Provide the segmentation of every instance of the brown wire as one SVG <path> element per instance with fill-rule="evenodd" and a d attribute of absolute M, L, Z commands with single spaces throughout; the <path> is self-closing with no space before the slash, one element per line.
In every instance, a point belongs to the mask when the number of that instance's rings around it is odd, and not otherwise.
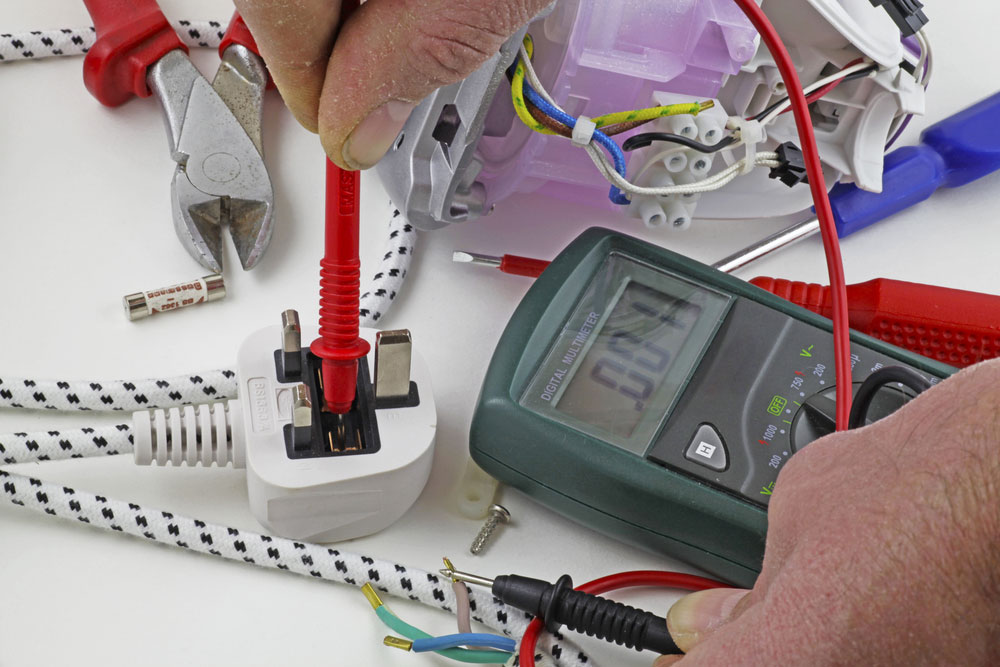
<path fill-rule="evenodd" d="M 564 124 L 550 117 L 530 102 L 526 101 L 526 107 L 531 117 L 547 128 L 555 132 L 559 135 L 567 138 L 572 137 L 572 130 Z M 610 136 L 616 135 L 639 127 L 649 122 L 649 120 L 633 121 L 609 125 L 600 130 Z"/>

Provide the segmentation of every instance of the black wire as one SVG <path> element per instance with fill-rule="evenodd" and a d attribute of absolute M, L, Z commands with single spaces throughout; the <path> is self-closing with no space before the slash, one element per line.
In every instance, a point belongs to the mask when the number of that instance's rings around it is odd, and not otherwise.
<path fill-rule="evenodd" d="M 852 73 L 844 77 L 841 81 L 841 83 L 868 77 L 873 72 L 878 71 L 879 65 L 874 63 L 870 66 Z M 789 98 L 786 96 L 762 111 L 756 115 L 752 117 L 752 120 L 760 120 L 785 103 Z"/>
<path fill-rule="evenodd" d="M 622 144 L 623 151 L 628 152 L 649 146 L 654 142 L 667 142 L 679 144 L 697 151 L 708 154 L 717 152 L 735 143 L 738 139 L 733 135 L 727 136 L 715 144 L 711 146 L 677 134 L 657 132 L 649 132 L 633 135 Z"/>
<path fill-rule="evenodd" d="M 909 368 L 900 366 L 888 366 L 880 369 L 871 374 L 861 385 L 855 397 L 849 417 L 848 428 L 853 429 L 858 428 L 864 425 L 872 402 L 879 390 L 892 383 L 900 383 L 914 392 L 918 395 L 931 387 L 930 382 L 917 372 Z"/>

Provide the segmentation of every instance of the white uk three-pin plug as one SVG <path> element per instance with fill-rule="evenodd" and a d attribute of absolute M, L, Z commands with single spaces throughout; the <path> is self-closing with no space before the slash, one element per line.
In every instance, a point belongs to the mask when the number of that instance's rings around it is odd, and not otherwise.
<path fill-rule="evenodd" d="M 356 397 L 348 414 L 336 416 L 323 408 L 321 361 L 301 345 L 302 336 L 296 311 L 284 311 L 281 325 L 257 331 L 242 344 L 237 355 L 238 398 L 227 402 L 136 413 L 133 417 L 136 463 L 144 464 L 245 466 L 250 507 L 257 520 L 271 532 L 284 537 L 321 542 L 339 541 L 378 532 L 399 519 L 418 498 L 429 477 L 436 431 L 436 412 L 428 371 L 422 359 L 413 352 L 408 330 L 360 332 L 375 351 L 359 361 Z"/>

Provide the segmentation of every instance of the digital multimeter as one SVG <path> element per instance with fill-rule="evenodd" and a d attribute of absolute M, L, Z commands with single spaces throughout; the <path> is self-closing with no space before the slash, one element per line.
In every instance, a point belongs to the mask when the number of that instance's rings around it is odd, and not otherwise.
<path fill-rule="evenodd" d="M 584 232 L 553 261 L 524 297 L 501 338 L 489 368 L 471 427 L 470 446 L 473 459 L 491 475 L 589 527 L 680 559 L 740 585 L 751 586 L 762 566 L 768 501 L 780 469 L 797 450 L 834 429 L 835 381 L 831 322 L 742 281 L 661 248 L 596 227 Z M 884 365 L 905 365 L 936 382 L 956 370 L 852 331 L 852 367 L 855 386 Z M 879 391 L 868 413 L 872 421 L 893 412 L 911 398 L 905 390 L 892 385 Z"/>

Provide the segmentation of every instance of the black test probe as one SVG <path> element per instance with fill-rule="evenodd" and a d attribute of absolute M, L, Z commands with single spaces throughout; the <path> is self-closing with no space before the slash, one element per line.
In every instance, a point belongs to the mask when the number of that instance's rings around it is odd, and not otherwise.
<path fill-rule="evenodd" d="M 554 584 L 542 580 L 515 575 L 502 575 L 494 579 L 446 568 L 438 571 L 444 576 L 453 580 L 490 588 L 494 596 L 502 602 L 540 618 L 548 631 L 554 633 L 563 625 L 571 630 L 641 651 L 648 650 L 661 654 L 682 654 L 670 635 L 664 617 L 598 596 L 575 590 L 570 575 L 562 575 Z"/>

